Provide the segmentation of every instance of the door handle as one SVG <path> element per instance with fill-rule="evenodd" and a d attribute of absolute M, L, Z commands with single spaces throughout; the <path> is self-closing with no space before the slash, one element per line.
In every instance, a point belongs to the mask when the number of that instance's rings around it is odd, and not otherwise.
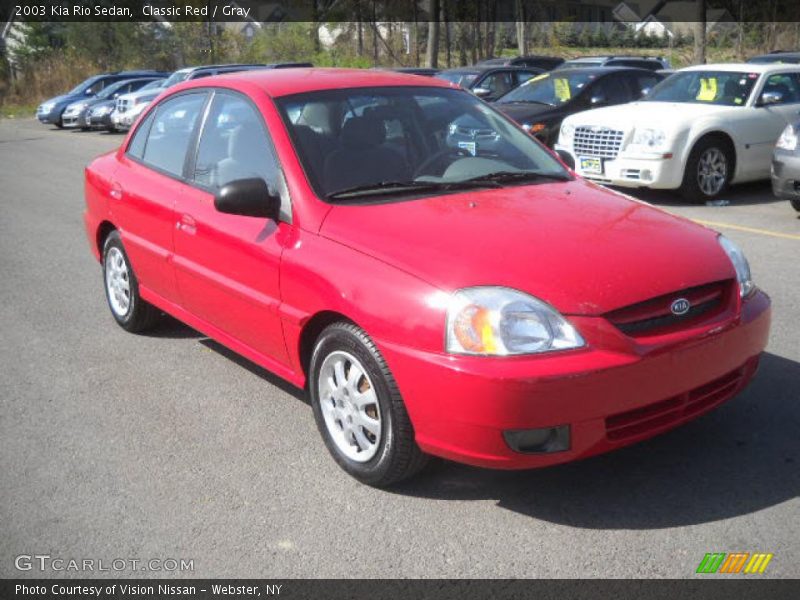
<path fill-rule="evenodd" d="M 180 220 L 176 225 L 178 229 L 190 235 L 194 235 L 196 232 L 196 221 L 192 216 L 187 214 L 182 214 Z"/>
<path fill-rule="evenodd" d="M 123 191 L 121 186 L 116 182 L 114 182 L 111 187 L 109 193 L 110 197 L 117 200 L 121 200 L 123 195 Z"/>

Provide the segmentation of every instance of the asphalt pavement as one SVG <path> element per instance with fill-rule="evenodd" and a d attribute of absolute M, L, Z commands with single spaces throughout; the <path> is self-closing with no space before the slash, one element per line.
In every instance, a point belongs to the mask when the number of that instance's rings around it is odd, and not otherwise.
<path fill-rule="evenodd" d="M 538 471 L 496 472 L 441 462 L 414 481 L 388 492 L 360 485 L 334 466 L 316 430 L 310 408 L 302 393 L 194 331 L 172 320 L 148 335 L 128 335 L 112 321 L 104 299 L 99 265 L 92 259 L 82 226 L 83 168 L 92 157 L 120 145 L 121 135 L 60 131 L 29 120 L 0 120 L 0 321 L 2 325 L 0 394 L 0 577 L 116 575 L 222 577 L 691 577 L 706 552 L 773 552 L 765 577 L 800 577 L 800 220 L 787 202 L 774 200 L 767 183 L 735 187 L 727 207 L 687 206 L 671 194 L 637 193 L 639 197 L 679 214 L 711 224 L 741 245 L 749 257 L 756 282 L 773 297 L 773 333 L 757 378 L 745 392 L 712 413 L 656 439 L 603 456 Z M 125 569 L 100 572 L 16 570 L 15 557 L 40 554 L 67 560 L 192 560 L 193 571 L 173 572 Z"/>

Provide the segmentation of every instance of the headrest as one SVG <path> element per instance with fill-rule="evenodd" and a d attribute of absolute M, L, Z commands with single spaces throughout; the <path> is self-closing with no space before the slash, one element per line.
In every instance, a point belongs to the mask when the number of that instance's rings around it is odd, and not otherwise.
<path fill-rule="evenodd" d="M 386 132 L 383 122 L 375 118 L 367 116 L 350 118 L 344 125 L 341 136 L 342 144 L 350 146 L 376 146 L 382 144 L 385 139 Z"/>

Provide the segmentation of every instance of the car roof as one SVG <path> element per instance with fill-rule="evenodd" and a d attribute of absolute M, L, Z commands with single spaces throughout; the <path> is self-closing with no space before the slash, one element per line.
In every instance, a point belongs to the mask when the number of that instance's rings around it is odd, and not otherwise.
<path fill-rule="evenodd" d="M 656 72 L 648 69 L 644 69 L 636 67 L 618 66 L 605 67 L 593 66 L 589 66 L 581 69 L 563 68 L 565 69 L 558 68 L 553 70 L 548 73 L 557 74 L 557 73 L 572 74 L 578 73 L 583 74 L 606 75 L 621 72 L 630 72 L 646 74 L 652 74 Z"/>
<path fill-rule="evenodd" d="M 217 81 L 235 85 L 239 83 L 256 86 L 272 97 L 279 97 L 315 91 L 352 88 L 407 86 L 461 89 L 457 84 L 434 78 L 421 78 L 415 75 L 380 70 L 362 69 L 327 68 L 314 67 L 309 68 L 275 69 L 263 69 L 235 72 L 178 84 L 174 89 L 185 89 L 195 87 L 207 87 Z"/>
<path fill-rule="evenodd" d="M 693 71 L 707 71 L 738 72 L 768 73 L 776 71 L 795 70 L 800 70 L 800 65 L 773 63 L 716 63 L 718 64 L 695 65 L 681 69 L 676 72 Z"/>
<path fill-rule="evenodd" d="M 465 67 L 458 67 L 444 70 L 440 73 L 464 73 L 477 74 L 495 70 L 529 71 L 532 69 L 537 69 L 542 70 L 537 67 L 531 67 L 519 65 L 508 65 L 486 64 L 479 64 Z"/>

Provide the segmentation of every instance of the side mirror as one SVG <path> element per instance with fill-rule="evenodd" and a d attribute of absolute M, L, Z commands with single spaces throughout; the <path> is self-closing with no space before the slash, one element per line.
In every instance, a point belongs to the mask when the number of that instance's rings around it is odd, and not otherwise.
<path fill-rule="evenodd" d="M 643 98 L 647 97 L 650 93 L 652 90 L 652 88 L 648 87 L 641 89 L 640 97 Z"/>
<path fill-rule="evenodd" d="M 85 91 L 85 95 L 90 96 L 94 96 L 95 94 L 95 92 L 90 88 Z"/>
<path fill-rule="evenodd" d="M 590 104 L 595 107 L 602 106 L 609 104 L 607 98 L 603 95 L 595 95 L 590 98 Z"/>
<path fill-rule="evenodd" d="M 492 92 L 493 91 L 487 88 L 477 87 L 479 88 L 475 88 L 471 91 L 477 96 L 480 97 L 484 97 L 489 96 Z"/>
<path fill-rule="evenodd" d="M 233 181 L 221 187 L 215 196 L 214 205 L 219 212 L 236 215 L 271 219 L 277 221 L 280 213 L 280 198 L 271 194 L 265 181 L 260 178 L 247 178 Z"/>
<path fill-rule="evenodd" d="M 759 106 L 764 106 L 774 104 L 780 104 L 783 100 L 783 95 L 781 92 L 773 91 L 766 91 L 761 94 L 758 102 Z"/>

